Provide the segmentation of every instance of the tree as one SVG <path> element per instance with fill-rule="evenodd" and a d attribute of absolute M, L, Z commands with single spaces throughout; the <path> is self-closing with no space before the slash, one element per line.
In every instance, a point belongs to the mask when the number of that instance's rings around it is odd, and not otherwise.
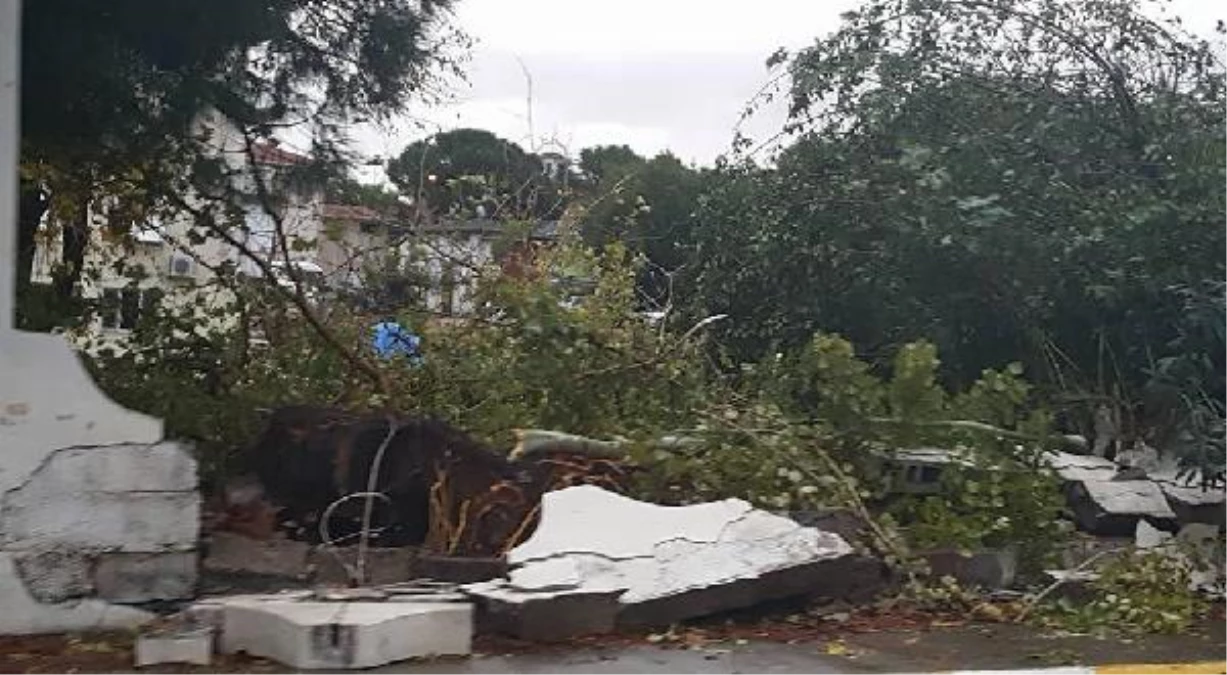
<path fill-rule="evenodd" d="M 580 155 L 580 168 L 585 177 L 594 182 L 604 181 L 618 176 L 622 176 L 640 166 L 645 162 L 644 158 L 633 151 L 628 145 L 605 145 L 582 149 Z"/>
<path fill-rule="evenodd" d="M 365 206 L 378 212 L 386 214 L 395 212 L 400 204 L 398 192 L 378 184 L 362 183 L 347 176 L 328 182 L 326 193 L 326 198 L 329 203 L 337 204 Z"/>
<path fill-rule="evenodd" d="M 624 146 L 599 146 L 581 150 L 580 167 L 585 180 L 581 186 L 584 208 L 581 227 L 585 240 L 591 245 L 604 245 L 613 241 L 623 242 L 633 251 L 644 256 L 647 263 L 640 271 L 639 291 L 648 305 L 662 305 L 668 301 L 672 274 L 682 266 L 690 239 L 694 208 L 701 186 L 700 174 L 666 151 L 648 160 Z"/>
<path fill-rule="evenodd" d="M 66 231 L 60 294 L 72 293 L 89 237 L 88 209 L 108 206 L 112 227 L 142 217 L 188 183 L 216 185 L 217 167 L 204 160 L 192 126 L 204 110 L 216 109 L 250 138 L 269 138 L 277 129 L 297 125 L 311 130 L 314 155 L 333 171 L 346 160 L 341 125 L 357 117 L 383 117 L 402 109 L 411 95 L 424 93 L 438 68 L 449 64 L 440 30 L 451 0 L 379 0 L 357 4 L 341 0 L 272 0 L 260 3 L 231 0 L 200 5 L 137 0 L 85 4 L 63 0 L 27 3 L 23 17 L 22 175 L 18 291 L 27 291 L 37 226 L 47 212 Z"/>
<path fill-rule="evenodd" d="M 411 144 L 388 165 L 388 176 L 404 194 L 417 196 L 434 212 L 472 215 L 480 212 L 490 217 L 557 217 L 561 212 L 560 193 L 543 174 L 540 160 L 517 144 L 480 129 L 458 129 L 440 133 Z"/>
<path fill-rule="evenodd" d="M 1136 401 L 1154 382 L 1156 358 L 1177 353 L 1204 355 L 1195 386 L 1185 377 L 1185 400 L 1213 400 L 1223 389 L 1222 334 L 1203 330 L 1219 303 L 1206 303 L 1224 276 L 1222 66 L 1205 43 L 1185 36 L 1173 23 L 1149 19 L 1127 0 L 929 1 L 903 3 L 877 0 L 845 15 L 841 29 L 786 61 L 792 112 L 784 134 L 795 138 L 766 170 L 745 162 L 727 164 L 700 208 L 695 279 L 702 312 L 728 311 L 727 334 L 742 359 L 801 342 L 817 328 L 844 333 L 871 357 L 918 336 L 933 340 L 945 355 L 944 376 L 957 384 L 972 381 L 982 369 L 1018 359 L 1044 376 L 1050 393 L 1094 401 Z M 1196 405 L 1175 416 L 1191 420 Z"/>

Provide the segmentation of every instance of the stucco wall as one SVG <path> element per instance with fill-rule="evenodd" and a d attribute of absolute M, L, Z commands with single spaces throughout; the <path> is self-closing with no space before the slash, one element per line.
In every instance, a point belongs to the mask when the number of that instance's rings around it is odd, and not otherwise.
<path fill-rule="evenodd" d="M 145 620 L 147 613 L 115 605 L 189 597 L 195 592 L 200 500 L 197 488 L 197 464 L 186 447 L 163 440 L 161 421 L 119 407 L 100 393 L 63 337 L 0 329 L 0 507 L 0 633 L 29 633 L 117 628 Z"/>

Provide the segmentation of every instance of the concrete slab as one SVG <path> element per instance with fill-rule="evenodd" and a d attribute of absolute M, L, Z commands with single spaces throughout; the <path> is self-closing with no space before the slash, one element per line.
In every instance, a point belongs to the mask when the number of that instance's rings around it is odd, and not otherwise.
<path fill-rule="evenodd" d="M 1043 458 L 1049 464 L 1062 480 L 1069 482 L 1092 481 L 1104 481 L 1111 480 L 1119 468 L 1114 462 L 1102 457 L 1087 455 L 1077 455 L 1058 451 L 1046 453 Z"/>
<path fill-rule="evenodd" d="M 1067 500 L 1080 530 L 1091 533 L 1118 536 L 1132 535 L 1140 519 L 1146 519 L 1165 529 L 1176 530 L 1176 515 L 1158 484 L 1146 479 L 1132 480 L 1086 480 L 1069 484 L 1066 490 Z"/>
<path fill-rule="evenodd" d="M 296 668 L 331 669 L 369 668 L 413 658 L 470 654 L 472 638 L 472 606 L 466 603 L 360 602 L 318 602 L 254 598 L 225 602 L 221 646 L 226 653 L 241 652 L 272 659 Z"/>
<path fill-rule="evenodd" d="M 592 486 L 579 486 L 548 493 L 543 497 L 541 522 L 534 534 L 507 556 L 513 567 L 508 581 L 494 581 L 465 587 L 472 594 L 500 603 L 524 606 L 553 597 L 561 601 L 577 594 L 595 597 L 621 589 L 619 623 L 664 622 L 752 605 L 762 601 L 821 590 L 829 572 L 854 557 L 852 547 L 838 535 L 799 525 L 795 521 L 763 511 L 737 499 L 680 507 L 662 506 L 638 501 Z"/>
<path fill-rule="evenodd" d="M 1108 515 L 1128 515 L 1145 516 L 1163 519 L 1174 519 L 1175 515 L 1158 485 L 1148 480 L 1132 480 L 1128 481 L 1089 481 L 1084 483 L 1090 498 Z"/>

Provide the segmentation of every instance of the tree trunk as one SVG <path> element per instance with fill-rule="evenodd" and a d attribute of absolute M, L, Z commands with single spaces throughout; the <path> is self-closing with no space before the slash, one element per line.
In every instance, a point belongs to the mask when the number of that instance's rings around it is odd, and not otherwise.
<path fill-rule="evenodd" d="M 35 182 L 23 181 L 20 183 L 16 271 L 16 283 L 15 290 L 18 301 L 17 308 L 16 325 L 22 325 L 23 309 L 21 299 L 27 296 L 31 281 L 33 262 L 36 250 L 36 235 L 38 226 L 49 207 L 49 197 Z"/>
<path fill-rule="evenodd" d="M 54 287 L 56 300 L 64 306 L 74 298 L 74 290 L 82 275 L 85 255 L 89 238 L 89 199 L 83 197 L 70 222 L 66 223 L 63 229 L 61 256 L 62 267 L 55 276 Z"/>

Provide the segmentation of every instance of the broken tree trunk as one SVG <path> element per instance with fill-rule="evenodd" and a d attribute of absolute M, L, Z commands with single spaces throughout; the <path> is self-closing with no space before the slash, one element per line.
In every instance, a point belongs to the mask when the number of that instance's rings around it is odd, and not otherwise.
<path fill-rule="evenodd" d="M 552 454 L 576 455 L 597 459 L 624 459 L 627 453 L 623 444 L 617 441 L 601 441 L 562 432 L 534 429 L 516 429 L 515 433 L 518 441 L 510 455 L 513 460 L 524 459 Z"/>

